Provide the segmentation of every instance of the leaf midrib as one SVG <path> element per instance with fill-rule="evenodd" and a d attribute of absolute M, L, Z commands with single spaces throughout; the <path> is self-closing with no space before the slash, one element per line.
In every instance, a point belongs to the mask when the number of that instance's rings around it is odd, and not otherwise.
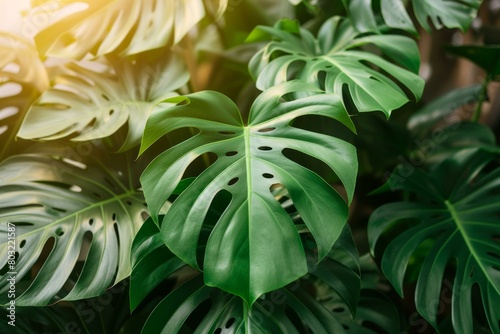
<path fill-rule="evenodd" d="M 251 233 L 250 229 L 252 225 L 250 221 L 251 216 L 252 200 L 253 187 L 252 178 L 252 174 L 251 169 L 252 165 L 251 161 L 252 157 L 251 153 L 250 132 L 251 126 L 245 126 L 243 134 L 245 143 L 245 157 L 247 190 L 247 208 L 249 220 L 248 227 L 248 239 L 250 239 Z M 248 253 L 250 257 L 252 251 L 250 250 L 251 242 L 248 242 Z M 249 277 L 247 291 L 250 291 L 251 287 L 250 288 L 251 277 Z M 251 268 L 249 263 L 248 273 L 251 273 Z M 248 323 L 247 321 L 244 322 Z"/>
<path fill-rule="evenodd" d="M 493 282 L 491 282 L 488 272 L 480 260 L 481 258 L 474 248 L 470 239 L 468 235 L 463 226 L 464 222 L 460 219 L 458 212 L 453 203 L 452 204 L 449 200 L 445 200 L 445 204 L 450 213 L 451 217 L 455 223 L 456 226 L 467 246 L 470 252 L 486 278 L 491 285 L 494 286 Z"/>

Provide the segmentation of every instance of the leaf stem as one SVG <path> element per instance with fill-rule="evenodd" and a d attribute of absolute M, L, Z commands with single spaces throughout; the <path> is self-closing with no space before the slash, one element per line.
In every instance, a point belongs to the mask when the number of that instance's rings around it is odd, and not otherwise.
<path fill-rule="evenodd" d="M 246 301 L 242 299 L 243 306 L 243 310 L 244 322 L 245 333 L 250 333 L 249 323 L 248 314 L 250 311 Z"/>
<path fill-rule="evenodd" d="M 481 88 L 479 99 L 476 106 L 474 113 L 471 119 L 472 122 L 478 122 L 480 118 L 482 111 L 482 107 L 484 102 L 487 98 L 487 94 L 488 86 L 491 80 L 491 75 L 487 74 L 483 81 L 482 90 Z"/>

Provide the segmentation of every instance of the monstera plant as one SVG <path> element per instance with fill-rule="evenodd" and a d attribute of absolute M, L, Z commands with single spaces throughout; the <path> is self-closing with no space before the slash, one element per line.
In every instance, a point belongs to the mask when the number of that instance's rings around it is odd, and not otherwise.
<path fill-rule="evenodd" d="M 45 25 L 37 24 L 35 37 L 0 31 L 0 273 L 1 331 L 8 333 L 348 333 L 500 333 L 500 151 L 494 131 L 499 125 L 483 116 L 499 111 L 488 107 L 489 87 L 499 77 L 498 45 L 447 46 L 448 53 L 470 60 L 485 71 L 483 83 L 455 89 L 430 102 L 420 103 L 427 82 L 420 76 L 420 37 L 440 31 L 467 31 L 481 6 L 487 10 L 489 2 L 477 0 L 314 0 L 77 0 L 37 0 L 26 13 L 25 23 L 43 13 Z M 474 111 L 457 121 L 456 113 L 470 108 Z"/>

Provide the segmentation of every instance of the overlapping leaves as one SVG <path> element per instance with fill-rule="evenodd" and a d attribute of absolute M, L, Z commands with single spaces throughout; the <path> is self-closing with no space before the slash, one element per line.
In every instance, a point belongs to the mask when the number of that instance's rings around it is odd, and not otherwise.
<path fill-rule="evenodd" d="M 44 307 L 22 307 L 16 308 L 15 326 L 9 325 L 8 310 L 0 309 L 0 332 L 12 334 L 41 333 L 89 333 L 110 334 L 114 333 L 135 334 L 139 332 L 146 319 L 143 313 L 130 315 L 128 308 L 128 280 L 124 280 L 98 297 L 62 303 Z"/>
<path fill-rule="evenodd" d="M 317 39 L 307 30 L 299 27 L 295 21 L 281 21 L 274 28 L 262 26 L 257 27 L 247 40 L 252 42 L 273 39 L 252 58 L 249 67 L 252 74 L 257 80 L 257 88 L 265 89 L 291 79 L 299 79 L 310 82 L 329 93 L 334 93 L 342 97 L 346 85 L 350 96 L 358 111 L 383 111 L 388 118 L 391 112 L 405 104 L 411 99 L 419 99 L 422 93 L 424 82 L 417 74 L 419 66 L 419 53 L 416 43 L 410 38 L 398 35 L 384 35 L 362 36 L 355 30 L 347 18 L 333 17 L 326 21 L 319 31 Z M 369 44 L 374 44 L 387 58 L 402 66 L 396 65 L 373 53 L 358 49 Z M 408 90 L 412 96 L 408 97 L 400 85 Z"/>
<path fill-rule="evenodd" d="M 171 0 L 167 1 L 149 0 L 58 0 L 56 9 L 51 6 L 43 6 L 34 10 L 51 11 L 47 15 L 55 21 L 35 36 L 35 41 L 41 54 L 51 56 L 75 59 L 81 59 L 89 52 L 96 56 L 102 56 L 113 52 L 125 56 L 176 44 L 202 19 L 206 16 L 207 10 L 213 11 L 213 15 L 217 16 L 225 10 L 227 5 L 227 0 Z"/>
<path fill-rule="evenodd" d="M 55 79 L 53 84 L 28 111 L 18 135 L 22 138 L 31 139 L 51 140 L 68 137 L 75 141 L 87 141 L 111 136 L 126 124 L 128 133 L 121 149 L 128 149 L 139 144 L 146 121 L 154 105 L 163 99 L 177 95 L 176 90 L 185 85 L 190 77 L 181 59 L 174 54 L 166 52 L 159 55 L 144 54 L 134 59 L 113 60 L 109 62 L 74 62 L 67 64 L 65 70 Z"/>
<path fill-rule="evenodd" d="M 8 284 L 6 277 L 10 268 L 6 267 L 8 244 L 6 239 L 8 224 L 15 225 L 16 243 L 17 305 L 43 305 L 61 298 L 72 300 L 97 296 L 130 274 L 130 245 L 143 220 L 141 215 L 145 210 L 144 199 L 134 180 L 138 174 L 134 172 L 129 158 L 124 155 L 108 157 L 91 145 L 80 148 L 86 152 L 86 159 L 78 159 L 81 155 L 75 149 L 54 148 L 34 149 L 39 153 L 29 153 L 13 156 L 0 163 L 0 224 L 3 237 L 0 247 L 1 263 L 1 304 L 7 303 Z M 68 295 L 61 295 L 63 286 Z"/>
<path fill-rule="evenodd" d="M 295 282 L 279 290 L 268 293 L 257 300 L 249 310 L 241 298 L 218 289 L 206 286 L 201 275 L 186 281 L 161 301 L 150 316 L 142 332 L 179 332 L 183 330 L 195 333 L 213 333 L 224 329 L 234 333 L 302 333 L 307 329 L 316 333 L 344 333 L 345 319 L 340 322 L 332 311 L 325 308 L 306 291 L 310 283 L 309 279 Z M 150 291 L 163 280 L 167 279 L 179 268 L 185 264 L 174 256 L 161 241 L 159 229 L 150 218 L 143 226 L 134 241 L 133 249 L 134 267 L 131 279 L 131 303 L 133 308 Z M 342 306 L 355 312 L 360 285 L 357 253 L 348 228 L 346 227 L 330 253 L 320 265 L 315 265 L 312 257 L 309 269 L 311 274 L 324 282 L 331 289 L 338 292 L 343 299 Z M 289 315 L 294 313 L 301 315 L 299 323 Z M 201 320 L 197 323 L 187 320 L 194 315 Z M 312 256 L 312 249 L 308 249 L 308 254 Z"/>
<path fill-rule="evenodd" d="M 14 140 L 22 122 L 24 116 L 30 105 L 48 86 L 48 80 L 46 71 L 33 46 L 19 37 L 5 33 L 0 33 L 0 142 L 2 143 L 0 147 L 0 161 L 14 151 L 15 142 Z"/>
<path fill-rule="evenodd" d="M 425 252 L 424 259 L 419 272 L 415 294 L 417 311 L 437 329 L 438 306 L 435 301 L 440 300 L 441 286 L 438 282 L 446 281 L 452 290 L 451 305 L 452 320 L 455 331 L 462 333 L 474 333 L 473 321 L 472 296 L 478 287 L 484 307 L 484 312 L 493 333 L 499 333 L 500 312 L 497 306 L 500 302 L 500 268 L 499 217 L 500 169 L 496 163 L 491 165 L 492 161 L 498 158 L 498 153 L 474 148 L 460 150 L 433 168 L 432 173 L 415 170 L 404 179 L 392 184 L 394 189 L 403 189 L 415 195 L 416 200 L 386 204 L 376 210 L 370 218 L 368 231 L 372 252 L 379 253 L 379 245 L 385 244 L 380 238 L 387 233 L 392 233 L 381 259 L 382 270 L 398 292 L 402 295 L 405 272 L 410 268 L 418 269 L 411 259 L 416 252 Z M 453 273 L 449 282 L 449 272 Z"/>
<path fill-rule="evenodd" d="M 467 30 L 472 20 L 476 17 L 477 11 L 483 0 L 412 0 L 411 3 L 415 17 L 420 25 L 429 32 L 431 31 L 431 23 L 434 28 L 439 29 L 446 27 L 451 29 L 458 28 L 464 31 Z M 407 1 L 399 0 L 380 0 L 380 9 L 381 15 L 386 25 L 392 28 L 400 29 L 417 34 L 417 30 L 412 21 L 405 5 Z M 349 9 L 349 13 L 357 29 L 361 32 L 378 31 L 377 14 L 373 8 L 374 0 L 343 0 L 345 6 Z"/>
<path fill-rule="evenodd" d="M 252 106 L 246 127 L 235 104 L 220 93 L 205 91 L 170 100 L 179 104 L 172 107 L 160 107 L 148 120 L 141 148 L 142 152 L 163 136 L 181 128 L 196 128 L 199 133 L 159 155 L 147 168 L 140 178 L 152 217 L 158 222 L 160 210 L 166 202 L 188 167 L 198 157 L 207 153 L 214 153 L 218 158 L 212 165 L 206 168 L 174 202 L 162 220 L 162 238 L 172 252 L 195 269 L 202 261 L 206 285 L 215 286 L 244 298 L 250 305 L 263 293 L 280 288 L 307 273 L 306 259 L 297 227 L 271 193 L 271 189 L 278 185 L 285 187 L 299 214 L 317 242 L 319 260 L 327 255 L 347 220 L 347 205 L 344 199 L 316 173 L 286 157 L 284 150 L 298 151 L 324 162 L 339 178 L 346 188 L 349 202 L 352 198 L 357 171 L 355 147 L 341 139 L 293 127 L 293 120 L 304 115 L 316 115 L 335 119 L 352 130 L 353 125 L 339 98 L 332 94 L 323 94 L 287 101 L 284 97 L 296 92 L 317 90 L 312 85 L 298 81 L 274 87 L 260 95 Z M 198 258 L 197 251 L 199 236 L 211 203 L 217 194 L 229 193 L 231 198 L 227 207 L 215 224 L 208 240 L 203 260 Z"/>

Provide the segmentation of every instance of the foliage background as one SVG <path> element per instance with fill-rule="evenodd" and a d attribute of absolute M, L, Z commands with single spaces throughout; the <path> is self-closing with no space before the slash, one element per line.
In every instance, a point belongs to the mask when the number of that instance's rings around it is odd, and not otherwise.
<path fill-rule="evenodd" d="M 456 30 L 445 29 L 428 33 L 420 29 L 418 43 L 421 58 L 420 74 L 426 80 L 425 90 L 419 104 L 410 104 L 393 113 L 387 122 L 380 113 L 359 115 L 355 123 L 359 131 L 355 140 L 347 133 L 342 136 L 356 143 L 360 165 L 356 191 L 349 211 L 349 223 L 359 255 L 369 252 L 367 223 L 374 210 L 384 204 L 410 196 L 408 193 L 401 195 L 391 191 L 378 196 L 368 195 L 385 182 L 396 165 L 416 151 L 434 157 L 434 146 L 420 146 L 406 128 L 407 121 L 415 111 L 440 96 L 459 87 L 465 87 L 482 81 L 486 73 L 470 61 L 445 53 L 444 46 L 449 44 L 474 44 L 488 41 L 491 44 L 500 44 L 496 39 L 500 19 L 500 4 L 495 0 L 484 1 L 471 28 L 466 34 Z M 242 314 L 231 295 L 202 286 L 194 271 L 183 267 L 181 263 L 162 261 L 156 264 L 168 263 L 169 269 L 160 274 L 167 277 L 177 269 L 176 279 L 167 279 L 154 288 L 150 295 L 128 296 L 129 279 L 120 280 L 127 276 L 125 269 L 118 280 L 119 284 L 102 295 L 73 302 L 60 302 L 53 306 L 33 309 L 31 307 L 18 308 L 18 328 L 20 332 L 138 332 L 154 308 L 179 282 L 187 282 L 207 295 L 206 300 L 223 300 L 226 303 L 220 306 L 222 316 L 226 309 L 234 306 L 235 311 L 221 321 L 229 331 L 234 327 L 233 323 L 246 320 L 233 314 Z M 257 24 L 273 25 L 285 13 L 296 13 L 303 23 L 311 16 L 303 3 L 295 9 L 287 4 L 276 6 L 270 12 L 237 0 L 229 1 L 226 13 L 227 25 L 232 28 L 231 34 L 222 31 L 222 42 L 205 38 L 201 45 L 190 44 L 189 40 L 182 43 L 179 53 L 183 56 L 191 75 L 190 88 L 181 87 L 183 83 L 161 93 L 180 92 L 182 94 L 210 89 L 222 92 L 232 98 L 245 115 L 258 93 L 247 73 L 246 65 L 255 50 L 248 46 L 220 54 L 213 46 L 221 42 L 226 49 L 239 46 Z M 355 333 L 369 331 L 427 333 L 435 330 L 418 313 L 422 314 L 413 301 L 416 277 L 403 287 L 405 298 L 401 299 L 395 291 L 382 277 L 369 256 L 362 257 L 360 268 L 365 273 L 359 286 L 366 291 L 362 293 L 357 313 L 358 321 L 354 320 L 338 295 L 329 296 L 332 290 L 313 275 L 301 281 L 301 289 L 294 289 L 293 286 L 279 291 L 286 295 L 294 296 L 291 300 L 307 301 L 308 295 L 300 294 L 304 291 L 320 299 L 345 329 Z M 60 139 L 55 147 L 46 144 L 43 150 L 53 156 L 65 157 L 76 162 L 81 158 L 87 161 L 89 156 L 97 157 L 98 164 L 110 154 L 93 147 L 90 154 L 85 144 L 73 144 Z M 480 122 L 490 128 L 497 142 L 500 136 L 500 96 L 498 83 L 492 82 L 488 87 L 489 100 L 483 104 Z M 3 182 L 11 182 L 23 175 L 30 175 L 30 168 L 35 168 L 30 154 L 39 152 L 39 147 L 24 149 L 30 145 L 21 139 L 14 150 L 26 153 L 13 162 L 10 168 L 19 172 L 6 178 L 0 174 Z M 193 332 L 192 324 L 203 323 L 201 315 L 210 303 L 199 299 L 199 305 L 178 332 Z M 33 294 L 28 293 L 18 304 L 41 305 L 50 302 L 55 293 L 45 291 L 45 297 L 34 286 Z M 437 128 L 444 126 L 450 120 L 469 119 L 474 111 L 474 102 L 457 107 Z M 448 317 L 452 305 L 448 299 L 440 298 L 438 307 L 441 332 L 451 331 Z M 276 316 L 275 323 L 286 323 L 294 318 L 297 308 L 280 308 L 280 302 L 272 314 Z M 27 34 L 26 26 L 18 20 L 17 26 L 11 20 L 2 20 L 3 30 L 10 30 L 30 40 L 35 34 Z M 469 135 L 478 132 L 477 143 L 473 137 L 465 146 L 496 146 L 491 138 L 481 139 L 482 130 L 468 129 Z M 90 277 L 81 283 L 109 287 L 116 277 L 111 272 L 106 279 Z M 159 144 L 137 164 L 140 171 L 157 155 L 166 148 Z M 120 133 L 104 145 L 114 150 L 122 148 L 127 133 Z M 121 168 L 128 163 L 92 171 L 92 175 L 114 175 L 113 173 L 124 172 Z M 171 259 L 172 255 L 162 244 L 152 250 L 163 259 Z M 49 167 L 68 168 L 67 163 L 47 156 Z M 165 325 L 163 319 L 150 318 L 149 328 L 153 331 Z M 53 79 L 60 70 L 58 62 L 51 64 L 49 60 L 49 76 Z M 344 265 L 344 258 L 327 258 L 331 266 L 324 269 L 327 272 L 332 266 Z M 474 328 L 475 331 L 488 331 L 485 326 L 485 315 L 481 313 L 478 317 L 481 324 Z M 139 216 L 143 209 L 143 201 L 139 197 L 136 211 L 125 211 Z M 265 319 L 269 310 L 262 300 L 256 301 Z M 1 4 L 4 12 L 16 13 L 11 4 L 4 1 Z M 47 244 L 40 250 L 42 260 L 54 245 Z M 74 268 L 80 272 L 82 255 L 78 250 L 73 257 L 80 259 Z M 127 194 L 135 197 L 138 184 L 131 184 Z M 35 277 L 43 260 L 33 264 L 32 275 Z M 335 190 L 344 191 L 333 175 L 328 181 L 335 183 Z M 140 230 L 152 239 L 157 232 L 151 223 L 150 236 L 146 230 Z M 311 30 L 318 30 L 320 24 L 314 20 L 308 23 Z M 154 103 L 171 95 L 156 96 L 147 102 Z M 137 234 L 145 214 L 129 235 Z M 137 152 L 129 151 L 130 156 L 121 158 L 132 162 Z M 318 165 L 317 171 L 323 174 L 329 170 L 324 165 Z M 305 128 L 317 126 L 314 122 L 303 120 Z M 138 94 L 143 86 L 131 88 L 131 95 Z M 35 81 L 41 91 L 45 89 L 43 80 Z M 132 257 L 132 266 L 139 264 L 141 257 Z M 132 238 L 129 245 L 125 245 L 122 238 L 120 246 L 133 249 Z M 374 305 L 386 305 L 373 315 Z M 51 181 L 50 170 L 45 171 L 45 181 Z M 126 98 L 119 87 L 117 99 Z M 173 304 L 179 300 L 189 300 L 186 294 L 177 298 Z M 208 37 L 217 27 L 206 28 Z M 130 316 L 129 303 L 137 307 Z M 356 263 L 345 265 L 356 272 Z M 23 182 L 37 183 L 37 181 L 24 177 Z M 42 183 L 40 192 L 50 191 L 50 183 L 45 190 Z M 188 172 L 196 176 L 200 171 L 195 169 Z M 179 133 L 181 139 L 189 136 L 189 133 Z M 66 181 L 69 186 L 76 184 L 73 179 Z M 354 323 L 350 329 L 347 329 L 345 323 Z M 81 239 L 89 244 L 88 235 Z M 259 1 L 262 4 L 270 4 L 272 1 Z M 15 21 L 13 14 L 5 16 Z M 300 329 L 301 324 L 289 324 Z M 103 176 L 103 184 L 110 179 Z M 80 299 L 76 291 L 73 299 Z M 38 23 L 36 28 L 41 29 L 43 24 Z M 127 186 L 127 180 L 118 181 Z M 176 290 L 180 296 L 184 290 Z M 162 309 L 163 315 L 170 311 Z M 71 164 L 70 169 L 79 168 Z M 147 299 L 140 304 L 137 300 Z M 343 296 L 344 303 L 349 297 Z M 155 70 L 149 71 L 154 76 Z M 52 214 L 57 216 L 57 209 Z"/>

